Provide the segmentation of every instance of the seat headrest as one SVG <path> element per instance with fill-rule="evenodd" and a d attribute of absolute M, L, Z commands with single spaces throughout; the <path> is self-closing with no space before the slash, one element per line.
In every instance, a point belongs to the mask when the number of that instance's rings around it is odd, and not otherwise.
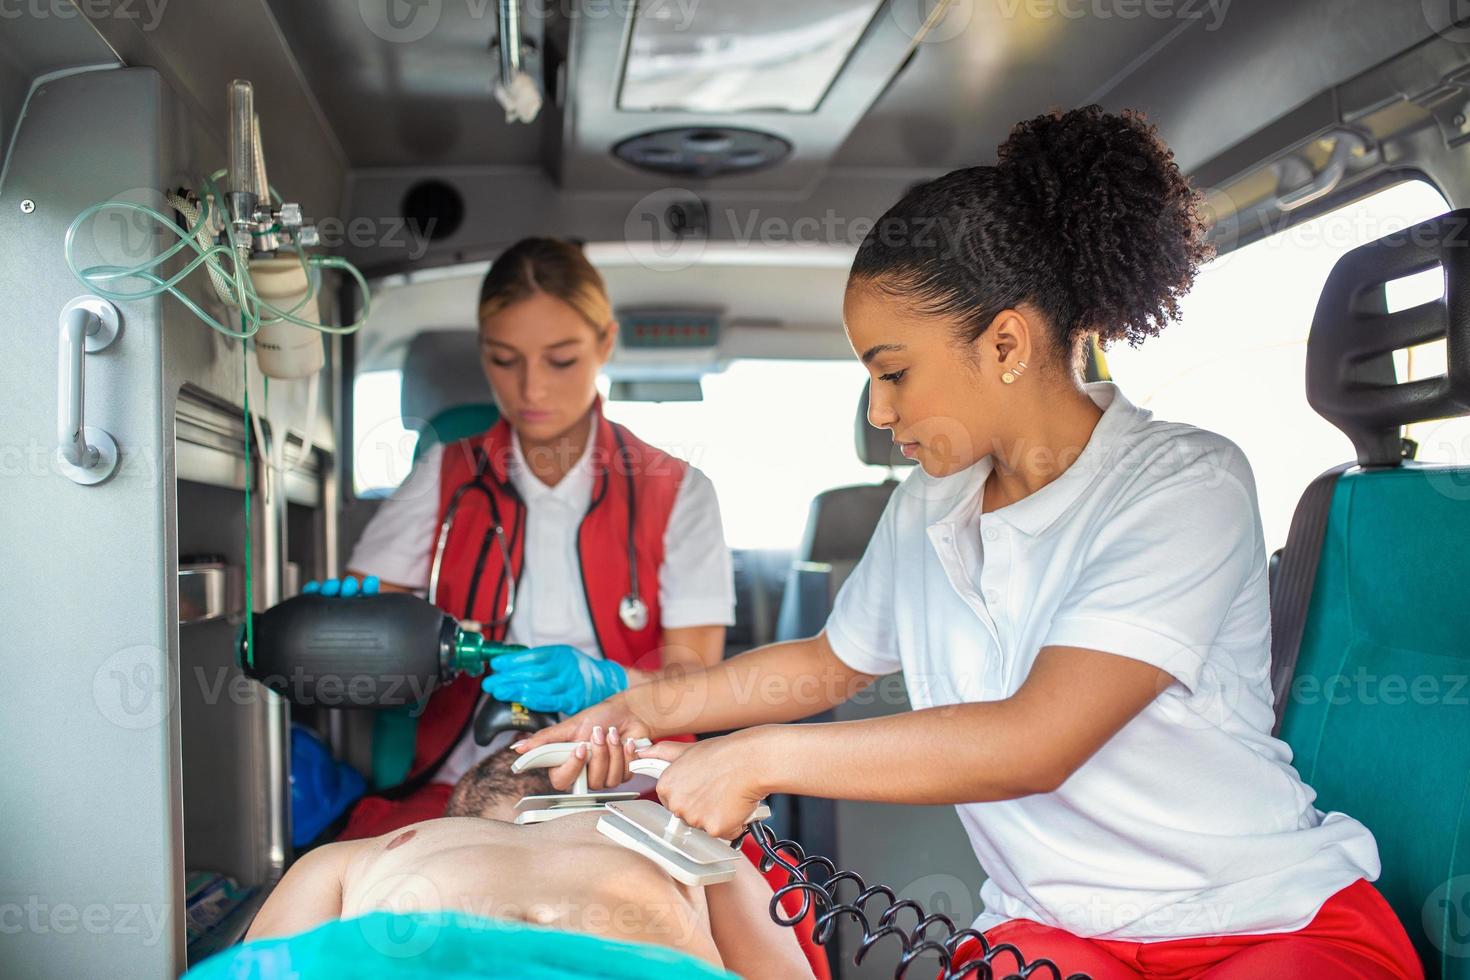
<path fill-rule="evenodd" d="M 481 365 L 477 331 L 470 329 L 435 329 L 420 332 L 410 342 L 403 364 L 400 406 L 404 427 L 418 431 L 444 410 L 469 405 L 493 404 L 494 397 Z"/>
<path fill-rule="evenodd" d="M 866 464 L 892 467 L 916 465 L 914 461 L 902 455 L 888 430 L 874 427 L 868 421 L 868 408 L 871 379 L 863 387 L 856 414 L 856 447 L 859 458 Z"/>
<path fill-rule="evenodd" d="M 1361 466 L 1392 466 L 1401 463 L 1401 427 L 1411 423 L 1470 413 L 1470 210 L 1456 210 L 1354 249 L 1338 260 L 1326 282 L 1313 321 L 1307 347 L 1307 398 L 1313 409 L 1344 432 L 1352 440 Z M 1386 312 L 1384 284 L 1438 266 L 1443 268 L 1444 292 L 1442 299 L 1393 313 Z M 1447 371 L 1443 376 L 1398 383 L 1392 356 L 1396 350 L 1440 340 L 1447 341 Z"/>

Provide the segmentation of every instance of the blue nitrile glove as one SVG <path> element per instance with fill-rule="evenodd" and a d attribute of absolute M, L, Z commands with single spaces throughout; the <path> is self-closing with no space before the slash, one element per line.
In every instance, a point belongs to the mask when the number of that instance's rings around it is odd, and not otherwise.
<path fill-rule="evenodd" d="M 532 711 L 576 713 L 627 688 L 628 684 L 626 671 L 621 665 L 609 660 L 597 659 L 569 645 L 550 645 L 502 654 L 490 660 L 490 674 L 482 683 L 483 690 L 499 701 L 521 704 Z"/>
<path fill-rule="evenodd" d="M 325 582 L 310 579 L 301 589 L 301 594 L 318 594 L 329 597 L 351 597 L 357 595 L 378 595 L 380 590 L 380 581 L 378 576 L 367 576 L 360 581 L 355 576 L 346 576 L 341 579 L 330 579 Z"/>

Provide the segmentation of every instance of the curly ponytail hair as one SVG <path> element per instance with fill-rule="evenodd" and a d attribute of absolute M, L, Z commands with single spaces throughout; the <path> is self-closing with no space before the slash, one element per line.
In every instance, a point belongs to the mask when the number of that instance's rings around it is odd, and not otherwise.
<path fill-rule="evenodd" d="M 848 282 L 872 285 L 911 304 L 918 312 L 958 319 L 957 340 L 972 344 L 1000 311 L 1026 302 L 1038 308 L 1051 327 L 1058 352 L 1069 360 L 1086 337 L 1094 332 L 1104 344 L 1123 338 L 1135 346 L 1179 316 L 1179 300 L 1192 286 L 1198 267 L 1210 257 L 1198 195 L 1190 186 L 1152 125 L 1138 112 L 1109 113 L 1094 105 L 1040 116 L 1018 124 L 999 148 L 997 165 L 959 170 L 913 188 L 879 220 L 860 246 Z"/>

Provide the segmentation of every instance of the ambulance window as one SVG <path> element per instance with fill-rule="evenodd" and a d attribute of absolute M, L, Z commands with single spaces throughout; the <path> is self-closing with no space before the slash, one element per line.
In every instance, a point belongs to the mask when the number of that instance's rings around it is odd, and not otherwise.
<path fill-rule="evenodd" d="M 358 497 L 384 496 L 403 481 L 411 468 L 418 437 L 417 432 L 404 428 L 400 411 L 402 371 L 394 369 L 359 372 L 354 379 L 352 423 L 353 431 L 353 448 L 352 459 L 354 492 Z"/>
<path fill-rule="evenodd" d="M 829 361 L 742 359 L 702 379 L 703 401 L 666 403 L 606 401 L 611 382 L 605 377 L 598 380 L 609 418 L 629 426 L 642 439 L 698 466 L 713 482 L 719 498 L 727 541 L 731 547 L 789 549 L 801 539 L 811 500 L 822 491 L 847 484 L 880 482 L 890 470 L 863 464 L 855 454 L 854 415 L 866 373 L 854 359 Z M 354 431 L 353 477 L 356 494 L 366 497 L 385 495 L 402 482 L 411 468 L 418 434 L 403 426 L 400 411 L 401 371 L 381 370 L 358 373 L 354 385 L 353 427 Z"/>
<path fill-rule="evenodd" d="M 702 378 L 704 401 L 680 403 L 607 402 L 607 416 L 626 425 L 646 441 L 700 468 L 712 481 L 718 495 L 727 543 L 735 549 L 790 549 L 800 541 L 812 499 L 821 492 L 841 485 L 879 482 L 891 472 L 886 468 L 861 463 L 855 449 L 855 415 L 866 372 L 854 358 L 836 361 L 743 359 L 732 362 L 725 371 Z"/>
<path fill-rule="evenodd" d="M 1405 435 L 1418 444 L 1416 459 L 1422 462 L 1452 464 L 1460 466 L 1470 465 L 1470 415 L 1461 417 L 1416 423 L 1406 427 Z M 1395 352 L 1396 376 L 1402 380 L 1417 380 L 1445 375 L 1447 366 L 1447 345 L 1442 340 L 1401 350 Z M 1417 275 L 1403 278 L 1387 285 L 1387 302 L 1390 310 L 1404 309 L 1443 297 L 1443 272 L 1437 268 Z"/>
<path fill-rule="evenodd" d="M 1317 474 L 1354 456 L 1349 439 L 1310 409 L 1304 387 L 1306 342 L 1320 291 L 1335 261 L 1355 247 L 1449 210 L 1441 194 L 1426 181 L 1411 179 L 1222 256 L 1204 268 L 1182 306 L 1182 318 L 1137 349 L 1117 344 L 1105 354 L 1112 375 L 1128 398 L 1163 419 L 1186 422 L 1220 433 L 1239 445 L 1250 461 L 1257 484 L 1268 552 L 1284 545 L 1290 520 L 1301 492 Z M 1464 462 L 1470 457 L 1470 430 L 1459 421 L 1412 426 L 1409 435 L 1422 441 L 1421 459 Z M 1434 273 L 1389 284 L 1389 307 L 1404 308 L 1434 296 Z M 1440 344 L 1436 369 L 1434 345 L 1400 355 L 1400 379 L 1443 373 L 1444 353 Z"/>

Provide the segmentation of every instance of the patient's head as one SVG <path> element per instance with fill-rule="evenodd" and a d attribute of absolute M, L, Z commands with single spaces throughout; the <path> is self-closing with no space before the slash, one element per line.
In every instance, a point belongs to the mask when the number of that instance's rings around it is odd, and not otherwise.
<path fill-rule="evenodd" d="M 549 770 L 535 769 L 520 773 L 512 773 L 512 766 L 519 755 L 508 749 L 488 755 L 465 774 L 456 785 L 447 804 L 445 815 L 449 817 L 475 817 L 508 821 L 514 820 L 514 806 L 523 796 L 555 793 L 550 781 Z"/>

